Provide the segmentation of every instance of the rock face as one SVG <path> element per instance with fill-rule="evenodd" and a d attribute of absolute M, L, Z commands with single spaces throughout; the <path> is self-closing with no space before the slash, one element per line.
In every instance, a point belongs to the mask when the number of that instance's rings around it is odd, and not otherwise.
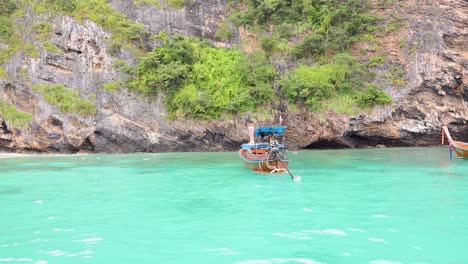
<path fill-rule="evenodd" d="M 409 26 L 406 32 L 409 44 L 416 48 L 413 55 L 403 59 L 403 64 L 407 67 L 409 78 L 409 86 L 406 93 L 387 109 L 379 109 L 368 115 L 352 118 L 348 129 L 347 136 L 358 145 L 363 145 L 381 142 L 385 144 L 396 145 L 412 145 L 421 146 L 431 144 L 437 144 L 441 134 L 440 129 L 443 124 L 449 124 L 456 138 L 468 140 L 468 53 L 466 49 L 468 45 L 468 4 L 463 1 L 429 1 L 422 6 L 416 1 L 409 1 L 407 11 Z"/>
<path fill-rule="evenodd" d="M 53 34 L 50 41 L 61 50 L 60 55 L 41 50 L 38 58 L 30 58 L 23 52 L 18 52 L 4 65 L 11 78 L 0 80 L 0 98 L 14 105 L 20 110 L 32 114 L 35 121 L 26 129 L 12 127 L 0 115 L 0 149 L 19 151 L 67 152 L 141 152 L 234 150 L 247 139 L 246 122 L 251 119 L 258 125 L 276 125 L 280 114 L 288 128 L 287 137 L 290 148 L 360 147 L 381 145 L 392 146 L 422 146 L 439 144 L 442 124 L 449 124 L 454 137 L 468 142 L 468 4 L 463 1 L 428 1 L 422 6 L 415 0 L 408 2 L 404 11 L 408 19 L 408 25 L 399 34 L 406 35 L 406 43 L 417 48 L 410 54 L 403 55 L 392 51 L 392 45 L 383 47 L 406 68 L 408 82 L 405 88 L 387 86 L 386 91 L 394 97 L 394 103 L 385 107 L 378 107 L 371 112 L 350 116 L 331 113 L 317 114 L 301 109 L 294 111 L 274 111 L 269 118 L 259 119 L 248 113 L 233 118 L 210 121 L 169 120 L 161 99 L 151 101 L 124 90 L 110 92 L 100 87 L 103 83 L 117 81 L 120 74 L 113 66 L 115 59 L 109 55 L 109 48 L 106 42 L 110 34 L 92 22 L 86 21 L 79 23 L 69 16 L 57 16 L 53 22 Z M 155 33 L 161 30 L 213 39 L 218 26 L 226 16 L 226 2 L 221 0 L 198 1 L 180 9 L 160 9 L 146 6 L 134 7 L 131 1 L 111 1 L 112 5 L 132 19 L 145 25 L 150 32 Z M 92 101 L 98 110 L 97 115 L 85 117 L 75 114 L 64 114 L 56 107 L 47 103 L 42 95 L 34 91 L 31 86 L 39 83 L 51 84 L 61 83 L 79 91 L 80 95 Z M 26 23 L 41 19 L 32 15 Z"/>
<path fill-rule="evenodd" d="M 193 35 L 203 38 L 214 40 L 216 32 L 219 26 L 227 16 L 227 0 L 214 0 L 192 1 L 184 7 L 179 9 L 175 8 L 167 7 L 162 8 L 153 6 L 143 5 L 136 5 L 131 1 L 119 1 L 115 0 L 111 3 L 116 9 L 125 14 L 130 18 L 135 21 L 142 24 L 147 28 L 149 32 L 154 34 L 163 31 L 169 34 Z"/>

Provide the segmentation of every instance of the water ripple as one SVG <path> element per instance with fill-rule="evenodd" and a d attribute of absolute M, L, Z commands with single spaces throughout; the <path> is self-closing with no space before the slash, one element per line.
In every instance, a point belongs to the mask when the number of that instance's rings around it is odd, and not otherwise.
<path fill-rule="evenodd" d="M 47 254 L 54 256 L 62 256 L 68 254 L 68 252 L 60 250 L 55 250 L 47 252 Z"/>
<path fill-rule="evenodd" d="M 388 215 L 380 214 L 375 214 L 377 215 L 372 215 L 372 217 L 377 218 L 388 218 L 389 216 Z"/>
<path fill-rule="evenodd" d="M 76 253 L 71 253 L 66 255 L 67 257 L 71 257 L 85 255 L 92 254 L 95 252 L 88 250 L 85 251 Z"/>
<path fill-rule="evenodd" d="M 211 248 L 213 249 L 208 248 L 207 249 L 203 249 L 203 251 L 207 251 L 222 252 L 223 255 L 235 255 L 239 254 L 239 253 L 232 250 L 228 248 Z"/>
<path fill-rule="evenodd" d="M 280 258 L 272 258 L 270 259 L 253 259 L 237 262 L 235 263 L 240 264 L 276 264 L 280 263 L 293 262 L 307 264 L 324 264 L 321 262 L 319 262 L 312 259 L 306 258 L 288 258 L 284 259 Z"/>
<path fill-rule="evenodd" d="M 357 228 L 348 228 L 349 231 L 358 232 L 365 232 L 367 231 Z"/>
<path fill-rule="evenodd" d="M 401 262 L 397 261 L 381 260 L 373 260 L 368 263 L 373 264 L 401 264 Z"/>
<path fill-rule="evenodd" d="M 93 243 L 95 243 L 104 239 L 100 237 L 91 237 L 93 238 L 88 238 L 77 240 L 72 240 L 75 242 Z"/>
<path fill-rule="evenodd" d="M 47 242 L 48 242 L 48 239 L 44 239 L 36 238 L 37 239 L 30 240 L 27 242 L 32 243 Z"/>
<path fill-rule="evenodd" d="M 377 242 L 382 243 L 386 243 L 386 241 L 384 239 L 380 238 L 368 238 L 369 241 Z"/>
<path fill-rule="evenodd" d="M 13 261 L 18 262 L 30 262 L 35 261 L 35 260 L 28 258 L 0 258 L 0 262 L 9 262 Z M 38 260 L 33 264 L 46 264 L 49 262 L 42 260 Z"/>

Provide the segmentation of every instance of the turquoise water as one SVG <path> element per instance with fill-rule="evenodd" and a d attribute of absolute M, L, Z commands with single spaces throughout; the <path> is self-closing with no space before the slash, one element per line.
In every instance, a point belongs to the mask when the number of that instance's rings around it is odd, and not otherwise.
<path fill-rule="evenodd" d="M 251 172 L 242 165 L 236 153 L 186 153 L 111 155 L 86 155 L 0 159 L 0 263 L 106 263 L 241 263 L 245 264 L 286 263 L 366 263 L 377 264 L 400 263 L 468 263 L 468 161 L 449 160 L 447 148 L 414 148 L 314 151 L 302 151 L 290 156 L 292 173 L 302 176 L 302 182 L 292 182 L 288 175 L 262 175 Z"/>

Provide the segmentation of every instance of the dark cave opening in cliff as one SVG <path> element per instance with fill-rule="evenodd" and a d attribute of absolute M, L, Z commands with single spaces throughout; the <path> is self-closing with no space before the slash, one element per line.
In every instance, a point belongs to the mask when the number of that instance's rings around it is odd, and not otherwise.
<path fill-rule="evenodd" d="M 305 147 L 304 149 L 340 149 L 351 148 L 351 146 L 340 141 L 336 140 L 333 140 L 321 139 Z"/>

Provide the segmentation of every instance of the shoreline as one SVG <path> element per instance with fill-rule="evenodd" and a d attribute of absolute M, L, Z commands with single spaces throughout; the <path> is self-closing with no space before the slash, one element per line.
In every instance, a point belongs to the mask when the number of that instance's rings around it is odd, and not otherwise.
<path fill-rule="evenodd" d="M 73 156 L 77 155 L 104 154 L 108 154 L 112 155 L 119 154 L 140 154 L 173 153 L 187 153 L 185 152 L 146 152 L 124 153 L 84 153 L 86 152 L 80 153 L 26 153 L 4 152 L 0 152 L 0 159 L 7 158 L 33 157 L 57 156 Z M 322 151 L 325 150 L 341 150 L 345 149 L 352 150 L 357 150 L 380 149 L 403 148 L 425 148 L 442 147 L 446 145 L 435 145 L 433 146 L 416 146 L 394 147 L 378 147 L 356 148 L 327 148 L 329 149 L 324 148 L 308 149 L 290 150 L 292 155 L 297 154 L 297 151 L 310 150 Z M 215 151 L 201 151 L 204 152 L 217 152 Z M 230 151 L 221 151 L 224 152 L 232 152 Z"/>
<path fill-rule="evenodd" d="M 47 153 L 16 153 L 4 152 L 0 152 L 0 159 L 7 158 L 34 157 L 56 156 L 60 156 L 77 155 L 86 155 L 87 153 L 68 154 Z"/>
<path fill-rule="evenodd" d="M 36 156 L 36 154 L 30 154 L 14 153 L 0 153 L 0 159 L 3 158 L 8 158 L 21 157 Z"/>

